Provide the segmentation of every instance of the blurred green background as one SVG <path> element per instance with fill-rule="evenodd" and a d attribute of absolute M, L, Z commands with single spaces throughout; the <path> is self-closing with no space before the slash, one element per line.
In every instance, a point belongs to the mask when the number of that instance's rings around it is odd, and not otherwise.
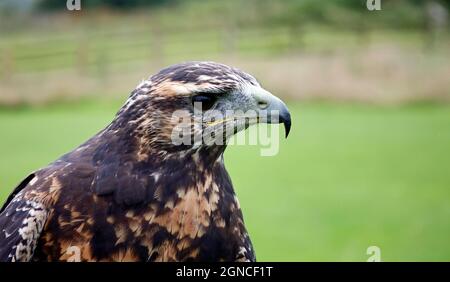
<path fill-rule="evenodd" d="M 259 261 L 366 261 L 366 248 L 378 245 L 383 261 L 450 261 L 450 69 L 449 2 L 443 1 L 381 0 L 381 11 L 368 11 L 365 0 L 205 1 L 196 0 L 162 1 L 81 0 L 81 11 L 68 11 L 63 0 L 4 0 L 0 4 L 0 201 L 4 201 L 13 188 L 31 171 L 43 166 L 75 147 L 107 125 L 130 92 L 140 81 L 165 66 L 186 60 L 212 60 L 235 66 L 255 75 L 264 87 L 287 101 L 292 113 L 293 127 L 289 139 L 280 141 L 280 153 L 272 157 L 261 157 L 259 146 L 230 146 L 224 156 L 241 204 L 246 222 Z"/>

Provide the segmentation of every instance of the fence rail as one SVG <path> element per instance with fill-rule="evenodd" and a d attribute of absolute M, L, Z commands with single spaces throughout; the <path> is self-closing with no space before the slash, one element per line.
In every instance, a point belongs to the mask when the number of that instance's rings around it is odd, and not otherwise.
<path fill-rule="evenodd" d="M 174 57 L 191 55 L 196 57 L 210 55 L 237 53 L 249 53 L 282 52 L 293 47 L 294 36 L 288 28 L 282 28 L 240 30 L 198 31 L 178 31 L 167 34 L 150 29 L 115 33 L 96 33 L 84 35 L 50 36 L 44 40 L 33 38 L 14 40 L 0 43 L 2 65 L 3 71 L 1 76 L 10 78 L 17 74 L 36 72 L 54 71 L 60 69 L 72 68 L 82 70 L 97 65 L 109 66 L 126 61 L 144 60 L 149 61 L 156 59 L 162 61 Z"/>

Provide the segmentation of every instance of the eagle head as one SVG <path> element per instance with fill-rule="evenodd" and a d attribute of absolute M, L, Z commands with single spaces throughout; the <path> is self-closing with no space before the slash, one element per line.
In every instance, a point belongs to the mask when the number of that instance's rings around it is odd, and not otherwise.
<path fill-rule="evenodd" d="M 286 105 L 278 98 L 263 88 L 254 77 L 238 69 L 214 62 L 187 62 L 168 67 L 140 83 L 119 112 L 117 116 L 123 123 L 117 128 L 124 128 L 123 121 L 136 126 L 134 133 L 138 135 L 142 147 L 158 148 L 158 152 L 183 151 L 190 149 L 211 148 L 221 151 L 225 148 L 227 140 L 234 134 L 255 123 L 284 123 L 287 138 L 291 125 L 290 114 Z"/>

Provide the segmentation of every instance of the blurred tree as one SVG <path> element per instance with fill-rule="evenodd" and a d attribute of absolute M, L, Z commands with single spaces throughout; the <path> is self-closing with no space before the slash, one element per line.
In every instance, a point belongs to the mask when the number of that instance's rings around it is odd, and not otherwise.
<path fill-rule="evenodd" d="M 445 32 L 448 27 L 448 17 L 449 13 L 447 9 L 440 2 L 433 0 L 426 1 L 424 12 L 425 14 L 425 48 L 430 49 L 434 48 L 438 40 L 443 32 L 445 35 Z"/>
<path fill-rule="evenodd" d="M 114 8 L 127 9 L 134 8 L 142 6 L 158 6 L 170 4 L 177 2 L 177 0 L 82 0 L 82 7 L 107 7 Z M 64 9 L 66 6 L 66 1 L 56 0 L 40 0 L 38 6 L 40 9 L 47 10 Z"/>
<path fill-rule="evenodd" d="M 302 27 L 309 24 L 316 25 L 327 25 L 336 28 L 343 28 L 364 31 L 373 27 L 378 28 L 382 27 L 400 29 L 422 29 L 426 23 L 425 0 L 382 0 L 382 11 L 374 12 L 367 11 L 366 0 L 330 0 L 326 1 L 308 0 L 285 0 L 281 1 L 271 0 L 260 0 L 256 1 L 242 0 L 207 0 L 117 0 L 82 0 L 82 7 L 88 8 L 103 7 L 118 9 L 130 9 L 140 7 L 155 7 L 179 4 L 186 8 L 191 6 L 196 8 L 204 7 L 200 10 L 196 10 L 198 16 L 218 14 L 214 10 L 218 8 L 227 15 L 226 20 L 239 20 L 239 24 L 245 24 L 249 22 L 258 25 L 277 25 L 290 26 L 295 31 L 300 31 Z M 65 9 L 66 1 L 60 0 L 26 0 L 30 1 L 37 1 L 39 8 L 45 10 Z M 445 11 L 450 12 L 450 0 L 435 0 Z M 251 10 L 258 10 L 258 18 L 251 17 Z"/>

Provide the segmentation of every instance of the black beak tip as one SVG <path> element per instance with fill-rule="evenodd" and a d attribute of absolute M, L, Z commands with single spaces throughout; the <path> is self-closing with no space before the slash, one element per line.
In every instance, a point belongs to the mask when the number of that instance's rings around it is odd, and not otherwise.
<path fill-rule="evenodd" d="M 291 127 L 291 117 L 289 112 L 287 110 L 280 115 L 280 123 L 281 121 L 284 125 L 285 129 L 285 138 L 287 138 L 289 134 Z"/>
<path fill-rule="evenodd" d="M 289 134 L 291 127 L 291 121 L 290 119 L 285 121 L 284 120 L 285 134 L 285 138 L 287 138 Z"/>

